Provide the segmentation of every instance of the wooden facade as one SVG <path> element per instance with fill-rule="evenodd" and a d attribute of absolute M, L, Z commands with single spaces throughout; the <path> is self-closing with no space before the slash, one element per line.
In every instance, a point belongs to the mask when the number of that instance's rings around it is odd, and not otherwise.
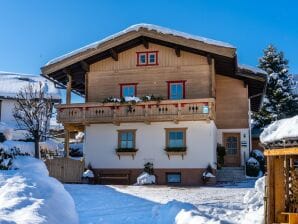
<path fill-rule="evenodd" d="M 155 44 L 149 44 L 148 51 L 158 51 L 158 56 L 159 64 L 150 66 L 137 67 L 137 52 L 146 50 L 143 45 L 133 48 L 119 54 L 118 57 L 118 61 L 108 58 L 90 65 L 90 72 L 87 74 L 88 78 L 88 97 L 87 102 L 101 102 L 106 98 L 110 96 L 120 97 L 120 83 L 137 83 L 137 96 L 143 96 L 153 94 L 157 96 L 161 96 L 165 99 L 167 99 L 168 88 L 167 81 L 186 80 L 186 99 L 194 99 L 211 97 L 209 93 L 210 79 L 210 66 L 207 61 L 207 57 L 205 57 L 191 53 L 182 51 L 180 57 L 177 57 L 173 49 Z"/>
<path fill-rule="evenodd" d="M 248 128 L 248 110 L 249 112 L 248 104 L 249 106 L 248 99 L 248 88 L 243 81 L 224 76 L 220 75 L 216 75 L 216 124 L 218 128 L 223 129 L 244 128 Z"/>

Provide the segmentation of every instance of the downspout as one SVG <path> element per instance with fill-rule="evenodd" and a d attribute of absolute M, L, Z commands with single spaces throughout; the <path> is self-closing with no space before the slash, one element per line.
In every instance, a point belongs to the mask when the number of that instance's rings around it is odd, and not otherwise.
<path fill-rule="evenodd" d="M 248 105 L 249 103 L 248 108 L 248 113 L 249 129 L 249 154 L 251 153 L 252 149 L 252 135 L 251 120 L 251 98 L 248 98 Z"/>

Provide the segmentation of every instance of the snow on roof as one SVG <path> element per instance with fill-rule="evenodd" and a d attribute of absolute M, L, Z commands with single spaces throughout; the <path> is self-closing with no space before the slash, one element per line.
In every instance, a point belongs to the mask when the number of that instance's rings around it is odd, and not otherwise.
<path fill-rule="evenodd" d="M 115 34 L 109 36 L 103 39 L 90 44 L 78 49 L 61 56 L 51 60 L 45 66 L 56 63 L 76 54 L 81 53 L 90 49 L 94 49 L 98 47 L 99 45 L 116 38 L 127 33 L 134 31 L 138 31 L 141 29 L 145 29 L 155 31 L 159 33 L 172 35 L 174 36 L 181 37 L 198 41 L 200 41 L 207 44 L 214 45 L 222 47 L 231 48 L 235 48 L 234 46 L 228 43 L 223 42 L 211 39 L 182 32 L 167 28 L 155 25 L 149 24 L 142 23 L 134 25 L 133 25 Z"/>
<path fill-rule="evenodd" d="M 270 125 L 261 133 L 260 138 L 261 143 L 266 144 L 284 140 L 291 139 L 298 139 L 298 115 L 291 118 L 284 119 L 276 121 Z"/>
<path fill-rule="evenodd" d="M 60 100 L 61 98 L 59 89 L 57 89 L 53 83 L 40 76 L 25 74 L 6 72 L 0 71 L 0 97 L 7 98 L 16 98 L 17 93 L 22 89 L 26 87 L 29 83 L 33 85 L 35 88 L 39 88 L 39 83 L 42 82 L 42 88 L 46 88 L 46 95 L 53 98 L 53 99 Z"/>
<path fill-rule="evenodd" d="M 256 74 L 258 73 L 267 75 L 267 72 L 259 68 L 248 65 L 242 64 L 238 64 L 238 68 L 243 70 L 247 70 L 255 74 Z"/>

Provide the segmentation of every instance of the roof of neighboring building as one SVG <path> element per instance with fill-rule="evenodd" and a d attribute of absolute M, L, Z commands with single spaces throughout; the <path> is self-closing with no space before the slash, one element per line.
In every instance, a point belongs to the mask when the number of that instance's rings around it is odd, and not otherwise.
<path fill-rule="evenodd" d="M 55 87 L 55 84 L 40 76 L 25 74 L 16 73 L 10 72 L 6 72 L 0 71 L 0 98 L 7 98 L 11 99 L 16 98 L 18 93 L 23 89 L 30 84 L 32 84 L 34 88 L 39 88 L 40 82 L 41 84 L 41 88 L 45 89 L 46 95 L 48 97 L 53 99 L 54 100 L 59 100 L 59 102 L 61 98 L 59 89 Z"/>
<path fill-rule="evenodd" d="M 72 74 L 72 91 L 80 95 L 85 95 L 85 75 L 89 70 L 89 65 L 101 60 L 111 57 L 118 61 L 118 54 L 129 49 L 143 44 L 147 49 L 150 43 L 154 43 L 175 49 L 175 52 L 182 50 L 207 57 L 209 59 L 214 58 L 215 73 L 242 80 L 248 85 L 249 91 L 249 97 L 251 97 L 251 107 L 253 111 L 257 111 L 261 104 L 267 81 L 267 74 L 259 69 L 237 64 L 236 48 L 230 44 L 198 36 L 193 35 L 154 25 L 148 24 L 138 24 L 129 27 L 126 29 L 108 37 L 71 52 L 49 61 L 48 63 L 41 68 L 43 76 L 51 80 L 60 85 L 65 87 L 67 82 L 67 74 Z"/>

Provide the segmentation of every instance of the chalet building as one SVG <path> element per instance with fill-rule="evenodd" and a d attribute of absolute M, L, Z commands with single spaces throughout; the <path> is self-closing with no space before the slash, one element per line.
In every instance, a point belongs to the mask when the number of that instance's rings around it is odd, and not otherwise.
<path fill-rule="evenodd" d="M 48 81 L 44 78 L 39 76 L 9 72 L 4 72 L 0 71 L 0 121 L 2 126 L 12 128 L 18 128 L 18 125 L 12 113 L 17 99 L 18 99 L 18 93 L 26 88 L 30 84 L 34 88 L 38 89 L 40 87 L 46 92 L 46 97 L 50 99 L 53 103 L 60 103 L 61 101 L 60 90 L 55 87 L 54 83 Z"/>
<path fill-rule="evenodd" d="M 158 184 L 177 183 L 188 185 L 197 185 L 201 183 L 201 175 L 209 164 L 216 170 L 217 157 L 216 152 L 217 144 L 223 144 L 226 148 L 225 166 L 244 166 L 244 159 L 248 157 L 250 146 L 249 112 L 259 110 L 266 84 L 267 77 L 264 71 L 245 66 L 239 66 L 237 62 L 236 48 L 229 44 L 176 31 L 154 25 L 141 24 L 130 27 L 116 34 L 48 62 L 41 70 L 44 77 L 67 89 L 66 104 L 57 105 L 59 122 L 64 124 L 66 135 L 66 149 L 68 149 L 68 137 L 70 131 L 85 130 L 84 152 L 86 167 L 89 163 L 101 177 L 108 173 L 115 174 L 127 173 L 128 183 L 135 183 L 138 175 L 142 172 L 145 163 L 152 161 Z M 71 91 L 85 97 L 85 103 L 71 104 Z"/>

